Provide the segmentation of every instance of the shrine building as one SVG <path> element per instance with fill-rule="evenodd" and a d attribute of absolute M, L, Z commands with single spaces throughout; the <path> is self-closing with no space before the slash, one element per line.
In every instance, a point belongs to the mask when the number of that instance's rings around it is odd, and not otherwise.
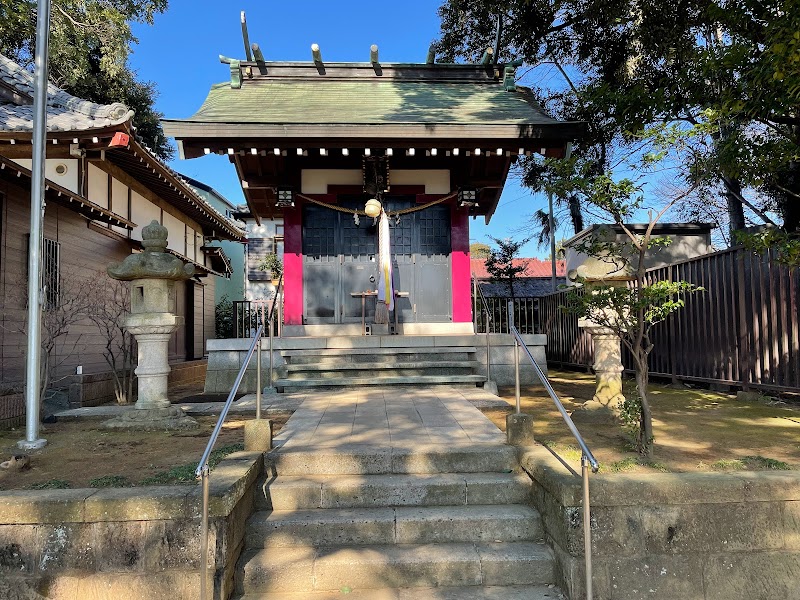
<path fill-rule="evenodd" d="M 381 63 L 375 45 L 365 63 L 326 63 L 315 44 L 310 62 L 265 62 L 258 49 L 250 60 L 225 59 L 228 80 L 214 86 L 193 117 L 164 120 L 164 131 L 177 140 L 181 158 L 191 159 L 212 153 L 228 156 L 236 169 L 253 220 L 284 220 L 284 336 L 360 335 L 368 333 L 431 334 L 474 334 L 471 300 L 469 241 L 470 221 L 481 217 L 487 224 L 495 213 L 510 167 L 522 156 L 539 153 L 549 157 L 564 157 L 570 142 L 580 135 L 583 124 L 557 121 L 544 113 L 529 89 L 515 84 L 516 63 L 495 65 L 487 56 L 481 64 L 437 64 L 431 52 L 424 64 Z M 390 231 L 391 279 L 394 310 L 389 323 L 375 325 L 376 291 L 380 286 L 378 235 L 381 217 L 368 216 L 365 209 L 376 208 L 386 216 Z"/>

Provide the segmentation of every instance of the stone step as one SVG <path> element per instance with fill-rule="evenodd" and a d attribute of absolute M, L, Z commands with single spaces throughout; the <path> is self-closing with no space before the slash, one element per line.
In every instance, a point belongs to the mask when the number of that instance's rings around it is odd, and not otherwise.
<path fill-rule="evenodd" d="M 373 348 L 339 348 L 283 350 L 279 353 L 289 362 L 296 363 L 330 361 L 354 362 L 365 361 L 371 362 L 388 361 L 397 362 L 407 360 L 425 360 L 440 357 L 446 360 L 467 360 L 476 353 L 476 346 L 464 346 L 462 347 L 429 347 Z"/>
<path fill-rule="evenodd" d="M 289 510 L 327 508 L 357 508 L 411 506 L 443 506 L 496 504 L 501 505 L 525 503 L 530 495 L 530 478 L 524 474 L 487 472 L 489 473 L 388 475 L 352 476 L 332 475 L 283 476 L 261 481 L 255 492 L 255 505 L 257 510 Z"/>
<path fill-rule="evenodd" d="M 275 381 L 274 386 L 279 389 L 308 389 L 343 386 L 351 387 L 360 386 L 389 385 L 475 385 L 486 381 L 486 377 L 482 375 L 420 375 L 416 376 L 358 377 L 343 377 L 327 380 L 311 379 L 307 378 L 298 380 L 282 378 Z"/>
<path fill-rule="evenodd" d="M 286 365 L 288 372 L 284 378 L 291 381 L 330 381 L 342 378 L 353 379 L 364 379 L 368 378 L 384 380 L 397 377 L 464 376 L 474 375 L 475 367 L 467 363 L 455 364 L 451 366 L 443 366 L 434 362 L 411 367 L 399 364 L 372 365 L 362 368 L 355 365 L 336 365 L 332 364 L 314 365 Z M 314 367 L 310 369 L 288 369 L 292 366 L 297 367 Z"/>
<path fill-rule="evenodd" d="M 355 374 L 347 373 L 352 376 L 367 376 L 374 371 L 387 372 L 398 371 L 407 372 L 411 370 L 456 369 L 460 370 L 465 369 L 469 370 L 480 367 L 480 363 L 476 361 L 435 361 L 428 360 L 424 361 L 384 362 L 339 362 L 291 363 L 284 366 L 288 373 L 308 373 L 334 371 L 360 372 Z"/>
<path fill-rule="evenodd" d="M 242 556 L 236 574 L 236 589 L 238 593 L 323 591 L 419 587 L 457 586 L 491 586 L 548 584 L 554 581 L 554 563 L 552 553 L 545 545 L 532 542 L 502 542 L 498 543 L 456 543 L 313 547 L 284 547 L 247 550 Z"/>
<path fill-rule="evenodd" d="M 235 600 L 344 600 L 415 600 L 565 600 L 563 594 L 552 585 L 493 586 L 449 587 L 354 590 L 345 592 L 340 591 L 304 592 L 279 592 L 262 594 L 254 593 L 239 597 Z"/>
<path fill-rule="evenodd" d="M 345 546 L 379 544 L 416 544 L 470 542 L 516 542 L 541 540 L 543 534 L 540 515 L 535 509 L 522 505 L 493 506 L 489 505 L 461 506 L 294 510 L 290 511 L 258 511 L 251 516 L 246 525 L 246 543 L 248 548 L 310 546 Z"/>
<path fill-rule="evenodd" d="M 360 475 L 434 473 L 463 473 L 512 472 L 518 467 L 515 447 L 502 444 L 455 443 L 417 445 L 411 448 L 360 445 L 356 444 L 293 450 L 285 448 L 276 449 L 266 455 L 265 466 L 266 472 L 275 475 Z"/>

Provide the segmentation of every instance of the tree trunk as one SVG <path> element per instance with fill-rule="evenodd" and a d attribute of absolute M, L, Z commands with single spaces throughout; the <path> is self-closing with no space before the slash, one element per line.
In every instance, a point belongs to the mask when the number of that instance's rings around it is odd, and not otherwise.
<path fill-rule="evenodd" d="M 722 177 L 725 188 L 725 195 L 728 209 L 729 221 L 729 228 L 731 235 L 731 240 L 734 240 L 734 232 L 742 230 L 746 227 L 743 205 L 740 199 L 741 193 L 741 185 L 738 179 L 724 176 Z"/>
<path fill-rule="evenodd" d="M 569 210 L 574 232 L 576 234 L 580 232 L 584 229 L 584 222 L 580 202 L 578 196 L 573 194 L 568 197 L 568 204 Z"/>
<path fill-rule="evenodd" d="M 652 458 L 653 450 L 653 437 L 652 416 L 651 409 L 649 405 L 648 394 L 649 373 L 647 367 L 647 355 L 640 356 L 636 362 L 636 378 L 637 392 L 641 403 L 640 424 L 640 428 L 637 449 L 639 453 L 649 459 Z"/>
<path fill-rule="evenodd" d="M 778 202 L 778 208 L 783 220 L 784 229 L 788 232 L 793 232 L 800 231 L 800 199 L 788 193 L 784 192 Z M 788 168 L 788 175 L 786 179 L 786 188 L 796 195 L 800 196 L 800 162 L 796 161 L 790 161 Z"/>

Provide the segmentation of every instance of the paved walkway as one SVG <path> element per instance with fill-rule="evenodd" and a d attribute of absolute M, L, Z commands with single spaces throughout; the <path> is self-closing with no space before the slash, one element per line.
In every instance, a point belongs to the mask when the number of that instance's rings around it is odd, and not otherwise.
<path fill-rule="evenodd" d="M 475 407 L 481 402 L 508 405 L 496 397 L 476 389 L 435 386 L 427 388 L 367 387 L 341 391 L 308 393 L 301 405 L 275 438 L 275 443 L 286 449 L 294 447 L 360 446 L 402 447 L 437 444 L 490 443 L 505 443 L 505 435 Z"/>
<path fill-rule="evenodd" d="M 308 434 L 308 429 L 321 441 L 342 443 L 346 437 L 351 443 L 375 443 L 379 441 L 408 439 L 412 441 L 443 443 L 450 441 L 490 441 L 487 436 L 495 436 L 499 431 L 476 407 L 508 407 L 508 403 L 478 388 L 455 388 L 443 386 L 425 388 L 367 387 L 345 390 L 292 392 L 284 394 L 262 394 L 261 408 L 263 415 L 294 413 L 276 440 L 288 440 L 288 435 Z M 57 411 L 54 416 L 65 421 L 103 417 L 110 418 L 118 416 L 132 407 L 107 404 Z M 225 402 L 176 402 L 189 416 L 218 415 Z M 231 405 L 230 414 L 255 415 L 256 394 L 247 394 Z"/>

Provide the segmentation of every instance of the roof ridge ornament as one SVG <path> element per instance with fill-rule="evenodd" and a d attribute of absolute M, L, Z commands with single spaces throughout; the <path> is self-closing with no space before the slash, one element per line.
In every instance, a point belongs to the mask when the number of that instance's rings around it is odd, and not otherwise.
<path fill-rule="evenodd" d="M 522 59 L 518 59 L 505 65 L 504 72 L 504 77 L 503 84 L 505 91 L 516 91 L 516 81 L 515 77 L 516 73 L 516 68 L 522 65 Z"/>

